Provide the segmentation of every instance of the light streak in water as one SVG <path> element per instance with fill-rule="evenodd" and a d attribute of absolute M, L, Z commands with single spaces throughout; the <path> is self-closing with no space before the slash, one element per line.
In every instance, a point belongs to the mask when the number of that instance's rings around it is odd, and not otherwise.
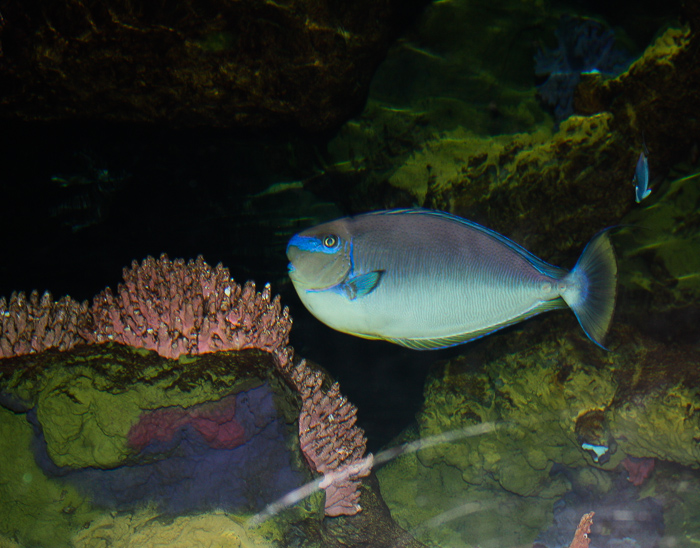
<path fill-rule="evenodd" d="M 328 473 L 288 493 L 268 506 L 249 520 L 249 526 L 253 527 L 258 525 L 287 508 L 310 496 L 336 480 L 353 475 L 358 470 L 367 465 L 374 468 L 400 456 L 416 452 L 439 444 L 453 442 L 462 439 L 492 432 L 503 427 L 503 423 L 498 424 L 489 422 L 446 432 L 411 442 L 382 451 L 375 456 L 370 454 L 359 462 L 341 468 Z M 476 503 L 469 503 L 434 517 L 422 527 L 438 525 L 427 525 L 434 522 L 439 524 L 487 507 Z"/>

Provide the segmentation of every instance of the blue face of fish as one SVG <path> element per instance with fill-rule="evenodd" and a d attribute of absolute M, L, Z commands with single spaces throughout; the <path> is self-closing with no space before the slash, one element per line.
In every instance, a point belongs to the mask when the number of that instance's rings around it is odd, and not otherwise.
<path fill-rule="evenodd" d="M 335 223 L 328 223 L 305 231 L 292 237 L 287 245 L 287 254 L 289 261 L 289 274 L 295 286 L 305 290 L 322 291 L 336 286 L 346 279 L 352 269 L 352 255 L 351 244 L 347 234 L 341 234 L 341 227 L 334 226 Z"/>

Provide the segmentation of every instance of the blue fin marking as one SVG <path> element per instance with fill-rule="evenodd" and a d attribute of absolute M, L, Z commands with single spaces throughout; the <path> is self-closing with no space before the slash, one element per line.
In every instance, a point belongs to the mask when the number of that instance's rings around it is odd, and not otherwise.
<path fill-rule="evenodd" d="M 373 271 L 368 273 L 352 278 L 340 284 L 339 288 L 346 296 L 349 300 L 353 300 L 359 297 L 365 296 L 375 290 L 379 283 L 384 272 L 385 271 Z"/>

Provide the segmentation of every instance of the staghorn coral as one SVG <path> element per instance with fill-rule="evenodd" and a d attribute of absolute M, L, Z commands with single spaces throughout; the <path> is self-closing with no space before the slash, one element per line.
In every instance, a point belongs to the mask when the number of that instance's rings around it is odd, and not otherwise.
<path fill-rule="evenodd" d="M 113 341 L 153 350 L 165 357 L 176 358 L 184 354 L 196 355 L 216 351 L 256 348 L 273 353 L 287 344 L 292 322 L 287 309 L 282 310 L 278 296 L 272 299 L 270 285 L 266 285 L 262 293 L 257 293 L 254 282 L 248 282 L 242 287 L 234 282 L 228 270 L 220 264 L 212 269 L 201 256 L 186 263 L 181 259 L 170 261 L 164 253 L 158 260 L 148 257 L 140 265 L 134 260 L 131 269 L 124 269 L 124 283 L 119 285 L 116 294 L 108 287 L 95 297 L 91 308 L 93 324 L 83 335 L 91 342 Z"/>
<path fill-rule="evenodd" d="M 301 360 L 295 367 L 290 368 L 291 378 L 302 396 L 302 407 L 299 420 L 299 434 L 301 449 L 311 467 L 325 476 L 320 486 L 326 492 L 325 513 L 330 516 L 353 515 L 360 511 L 358 486 L 362 477 L 369 475 L 373 462 L 372 454 L 365 458 L 366 439 L 362 430 L 355 425 L 357 408 L 340 394 L 338 383 L 334 383 L 326 392 L 322 391 L 323 375 L 319 370 L 313 370 L 307 365 L 305 360 Z"/>
<path fill-rule="evenodd" d="M 9 300 L 0 297 L 0 358 L 4 358 L 39 352 L 52 348 L 67 350 L 84 341 L 80 334 L 84 326 L 88 302 L 79 303 L 67 296 L 57 301 L 53 300 L 51 293 L 46 292 L 40 297 L 38 291 L 32 291 L 28 297 L 24 292 L 12 293 Z"/>

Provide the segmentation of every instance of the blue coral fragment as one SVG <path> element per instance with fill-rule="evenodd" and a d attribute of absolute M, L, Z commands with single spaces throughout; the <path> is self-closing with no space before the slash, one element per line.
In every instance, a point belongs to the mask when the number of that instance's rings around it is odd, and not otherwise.
<path fill-rule="evenodd" d="M 600 21 L 593 19 L 579 16 L 563 15 L 560 20 L 556 33 L 558 41 L 558 48 L 549 50 L 540 48 L 535 55 L 535 73 L 537 77 L 547 79 L 537 89 L 543 105 L 553 112 L 558 123 L 573 114 L 573 99 L 574 91 L 583 73 L 598 73 L 610 76 L 615 76 L 623 72 L 629 63 L 628 57 L 622 50 L 615 48 L 615 36 L 613 31 Z"/>

